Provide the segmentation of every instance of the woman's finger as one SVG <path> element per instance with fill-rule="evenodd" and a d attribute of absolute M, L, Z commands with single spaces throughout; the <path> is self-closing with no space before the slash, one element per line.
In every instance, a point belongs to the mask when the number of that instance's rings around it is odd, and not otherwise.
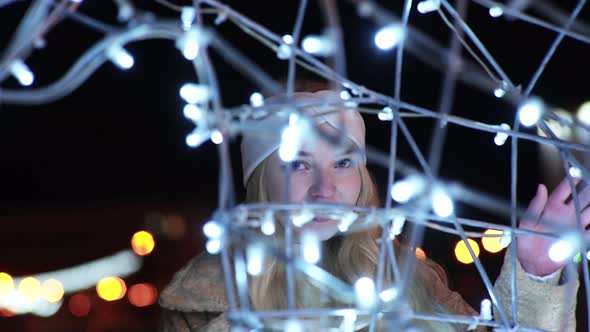
<path fill-rule="evenodd" d="M 536 194 L 531 201 L 526 211 L 527 215 L 522 221 L 532 223 L 536 223 L 539 219 L 548 199 L 547 188 L 543 184 L 539 184 L 537 190 Z"/>
<path fill-rule="evenodd" d="M 552 192 L 548 199 L 551 201 L 556 201 L 561 203 L 564 202 L 570 196 L 571 192 L 571 188 L 567 177 L 566 176 Z M 574 186 L 578 184 L 581 179 L 576 177 L 573 178 L 574 184 Z"/>

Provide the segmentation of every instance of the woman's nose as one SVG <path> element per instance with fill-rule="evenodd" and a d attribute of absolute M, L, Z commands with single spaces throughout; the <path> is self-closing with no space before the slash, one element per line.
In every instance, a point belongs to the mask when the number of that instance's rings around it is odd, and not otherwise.
<path fill-rule="evenodd" d="M 317 172 L 314 176 L 314 180 L 312 185 L 310 188 L 310 193 L 311 197 L 315 200 L 325 200 L 330 199 L 334 197 L 336 192 L 336 187 L 334 179 L 329 172 Z"/>

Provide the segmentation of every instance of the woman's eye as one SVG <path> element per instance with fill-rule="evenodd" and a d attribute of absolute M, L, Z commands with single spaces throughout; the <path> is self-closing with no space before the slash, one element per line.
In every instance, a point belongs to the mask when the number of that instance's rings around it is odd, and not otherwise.
<path fill-rule="evenodd" d="M 296 161 L 292 161 L 290 165 L 292 170 L 302 170 L 306 168 L 305 162 L 304 162 L 300 160 L 294 160 Z"/>
<path fill-rule="evenodd" d="M 353 164 L 351 159 L 350 158 L 347 158 L 340 160 L 336 163 L 336 167 L 339 168 L 347 168 L 352 167 Z"/>

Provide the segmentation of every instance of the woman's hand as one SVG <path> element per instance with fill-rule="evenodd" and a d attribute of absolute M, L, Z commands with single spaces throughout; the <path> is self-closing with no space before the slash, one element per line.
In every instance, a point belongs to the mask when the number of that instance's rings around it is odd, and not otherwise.
<path fill-rule="evenodd" d="M 555 189 L 548 197 L 548 190 L 543 184 L 539 185 L 535 196 L 531 201 L 527 210 L 527 216 L 533 219 L 522 219 L 518 228 L 539 232 L 546 232 L 550 230 L 545 225 L 550 223 L 558 226 L 573 227 L 577 227 L 574 203 L 572 200 L 567 203 L 565 202 L 571 193 L 570 186 L 566 177 Z M 533 236 L 519 236 L 517 239 L 517 256 L 523 269 L 528 273 L 538 276 L 545 276 L 550 274 L 567 265 L 567 261 L 558 263 L 551 260 L 548 254 L 549 249 L 555 240 Z M 578 196 L 582 210 L 581 217 L 581 222 L 584 229 L 590 224 L 590 209 L 583 209 L 590 201 L 590 186 L 581 192 Z M 577 184 L 580 180 L 575 178 L 573 183 Z M 543 218 L 543 222 L 538 222 Z"/>

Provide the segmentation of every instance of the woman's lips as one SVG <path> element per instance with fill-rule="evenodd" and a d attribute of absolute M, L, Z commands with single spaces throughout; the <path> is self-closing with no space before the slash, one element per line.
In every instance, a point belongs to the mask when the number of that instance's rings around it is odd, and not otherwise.
<path fill-rule="evenodd" d="M 315 222 L 321 223 L 326 222 L 334 221 L 335 220 L 323 217 L 316 217 L 312 220 Z"/>

